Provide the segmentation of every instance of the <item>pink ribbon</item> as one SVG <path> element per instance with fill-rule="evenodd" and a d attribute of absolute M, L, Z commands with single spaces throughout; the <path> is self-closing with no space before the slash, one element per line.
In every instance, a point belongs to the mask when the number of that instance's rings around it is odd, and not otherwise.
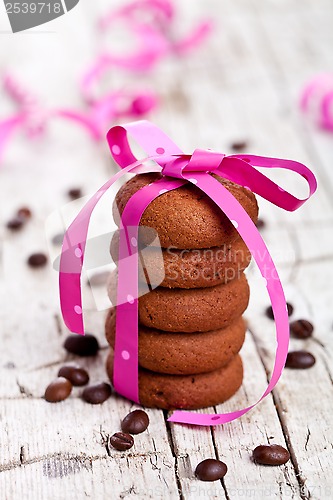
<path fill-rule="evenodd" d="M 300 105 L 301 109 L 306 113 L 310 113 L 312 111 L 315 116 L 319 126 L 324 129 L 331 131 L 333 131 L 333 74 L 319 74 L 309 81 L 304 88 L 301 94 Z"/>
<path fill-rule="evenodd" d="M 49 120 L 57 117 L 68 120 L 84 128 L 94 141 L 99 141 L 104 137 L 110 123 L 115 120 L 133 118 L 141 118 L 154 108 L 158 102 L 156 95 L 152 92 L 133 91 L 127 90 L 114 91 L 101 98 L 87 100 L 88 107 L 86 111 L 81 111 L 73 109 L 48 109 L 42 106 L 38 98 L 18 84 L 12 76 L 6 75 L 3 79 L 3 87 L 12 100 L 17 104 L 18 111 L 10 117 L 0 121 L 0 162 L 8 144 L 13 136 L 22 127 L 30 139 L 42 136 L 45 132 Z"/>
<path fill-rule="evenodd" d="M 129 71 L 140 72 L 151 70 L 163 58 L 170 54 L 184 55 L 197 47 L 205 40 L 212 30 L 212 22 L 207 20 L 201 22 L 186 36 L 178 40 L 174 40 L 172 34 L 172 25 L 176 15 L 173 3 L 169 0 L 136 0 L 114 10 L 102 17 L 99 23 L 99 28 L 104 32 L 118 22 L 126 23 L 130 34 L 136 36 L 136 43 L 134 51 L 126 54 L 117 54 L 107 51 L 101 53 L 96 62 L 84 76 L 82 84 L 84 92 L 92 86 L 93 82 L 111 67 L 121 68 Z M 148 16 L 150 20 L 144 20 Z"/>
<path fill-rule="evenodd" d="M 279 380 L 287 356 L 289 339 L 289 324 L 285 298 L 275 265 L 259 232 L 247 213 L 227 189 L 208 173 L 213 173 L 248 188 L 284 210 L 293 211 L 300 207 L 316 190 L 316 179 L 310 170 L 302 164 L 294 161 L 250 155 L 226 155 L 208 150 L 195 150 L 192 155 L 186 155 L 158 128 L 146 120 L 111 128 L 107 137 L 113 158 L 122 169 L 95 193 L 69 227 L 64 239 L 60 264 L 60 296 L 63 318 L 69 329 L 80 334 L 84 333 L 80 279 L 90 218 L 98 201 L 113 184 L 127 173 L 162 172 L 163 177 L 135 193 L 128 202 L 121 216 L 121 225 L 124 230 L 120 232 L 118 271 L 116 334 L 113 382 L 116 391 L 131 400 L 139 403 L 138 378 L 138 259 L 137 249 L 138 227 L 142 213 L 152 201 L 163 193 L 177 188 L 189 182 L 194 184 L 213 200 L 227 216 L 234 225 L 250 250 L 260 270 L 270 298 L 276 325 L 277 348 L 272 376 L 267 388 L 259 401 L 269 394 Z M 280 168 L 294 171 L 307 180 L 310 190 L 308 198 L 299 199 L 284 190 L 252 166 L 267 168 Z M 168 421 L 200 425 L 213 425 L 229 422 L 239 417 L 254 407 L 256 403 L 246 408 L 226 414 L 200 414 L 184 411 L 175 411 Z M 145 160 L 137 160 L 128 144 L 127 133 L 150 155 Z M 147 160 L 154 161 L 154 166 L 146 166 Z"/>

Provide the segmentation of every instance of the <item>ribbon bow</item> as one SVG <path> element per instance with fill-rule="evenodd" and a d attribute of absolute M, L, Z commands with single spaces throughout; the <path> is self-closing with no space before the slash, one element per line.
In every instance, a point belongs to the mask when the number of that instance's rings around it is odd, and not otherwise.
<path fill-rule="evenodd" d="M 120 232 L 118 271 L 117 308 L 113 382 L 116 391 L 133 401 L 139 402 L 138 377 L 138 257 L 137 250 L 138 228 L 143 212 L 156 197 L 190 182 L 195 185 L 216 203 L 234 225 L 251 252 L 260 270 L 269 294 L 276 324 L 277 351 L 271 379 L 259 402 L 273 389 L 280 377 L 287 356 L 289 339 L 289 324 L 285 297 L 274 263 L 258 230 L 244 209 L 228 190 L 208 173 L 213 173 L 246 187 L 285 210 L 293 211 L 303 204 L 316 190 L 316 178 L 305 165 L 294 161 L 250 155 L 226 155 L 208 150 L 197 150 L 191 155 L 186 155 L 158 128 L 146 120 L 111 128 L 107 136 L 113 158 L 122 169 L 99 189 L 87 203 L 68 229 L 65 235 L 60 262 L 60 296 L 63 318 L 69 330 L 84 334 L 80 280 L 90 217 L 101 196 L 119 179 L 126 173 L 161 172 L 163 177 L 137 191 L 127 203 L 121 217 L 121 225 L 124 230 Z M 284 190 L 252 166 L 267 168 L 279 168 L 291 170 L 299 174 L 307 180 L 310 190 L 309 197 L 300 200 Z M 184 411 L 175 411 L 168 421 L 202 425 L 213 425 L 229 422 L 241 416 L 255 406 L 254 404 L 246 408 L 226 414 L 200 414 Z M 145 160 L 137 160 L 130 147 L 127 137 L 128 132 L 149 155 Z M 153 160 L 154 166 L 147 165 L 147 160 Z"/>

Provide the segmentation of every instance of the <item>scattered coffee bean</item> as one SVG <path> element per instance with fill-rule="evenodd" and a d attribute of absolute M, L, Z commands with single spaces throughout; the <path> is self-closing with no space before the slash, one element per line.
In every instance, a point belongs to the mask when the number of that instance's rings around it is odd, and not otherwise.
<path fill-rule="evenodd" d="M 64 348 L 69 352 L 83 357 L 90 356 L 95 356 L 99 349 L 99 345 L 97 340 L 95 336 L 87 333 L 88 334 L 82 335 L 72 334 L 67 337 L 64 344 Z"/>
<path fill-rule="evenodd" d="M 43 253 L 35 253 L 30 256 L 27 261 L 28 265 L 33 268 L 36 268 L 45 266 L 47 262 L 47 256 Z"/>
<path fill-rule="evenodd" d="M 70 394 L 72 390 L 72 383 L 64 377 L 59 377 L 49 384 L 45 392 L 45 397 L 46 401 L 51 402 L 59 402 L 65 400 Z"/>
<path fill-rule="evenodd" d="M 286 463 L 290 459 L 290 455 L 288 451 L 283 447 L 279 445 L 275 444 L 269 445 L 261 445 L 257 447 L 253 450 L 253 459 L 256 463 L 264 465 L 282 465 Z"/>
<path fill-rule="evenodd" d="M 73 386 L 82 386 L 86 385 L 89 381 L 89 376 L 86 370 L 85 370 L 77 365 L 67 365 L 60 368 L 60 369 L 58 373 L 58 377 L 63 377 L 70 381 L 71 382 Z"/>
<path fill-rule="evenodd" d="M 273 311 L 272 306 L 268 306 L 265 311 L 266 312 L 266 316 L 271 319 L 274 319 Z"/>
<path fill-rule="evenodd" d="M 272 307 L 270 305 L 268 308 L 267 306 L 266 313 L 267 317 L 271 319 L 274 319 Z M 291 303 L 287 303 L 287 308 L 289 318 L 292 314 L 293 314 L 294 308 Z"/>
<path fill-rule="evenodd" d="M 6 225 L 7 228 L 12 231 L 16 231 L 22 228 L 25 222 L 25 221 L 22 217 L 16 216 L 9 220 Z"/>
<path fill-rule="evenodd" d="M 73 188 L 68 191 L 68 196 L 73 200 L 77 199 L 82 197 L 82 192 L 80 188 Z"/>
<path fill-rule="evenodd" d="M 234 141 L 231 145 L 231 149 L 234 151 L 239 151 L 243 150 L 249 146 L 245 140 L 241 141 L 241 140 L 239 141 Z"/>
<path fill-rule="evenodd" d="M 111 443 L 112 447 L 119 451 L 125 451 L 129 449 L 134 445 L 134 440 L 133 438 L 130 434 L 119 432 L 111 436 L 110 441 L 110 445 Z"/>
<path fill-rule="evenodd" d="M 258 229 L 263 229 L 266 225 L 265 221 L 261 218 L 259 218 L 256 223 L 257 230 Z"/>
<path fill-rule="evenodd" d="M 51 241 L 52 241 L 52 244 L 57 246 L 62 245 L 64 236 L 64 233 L 59 233 L 54 236 Z"/>
<path fill-rule="evenodd" d="M 308 321 L 303 319 L 298 320 L 294 321 L 290 324 L 290 332 L 293 336 L 294 337 L 300 339 L 305 339 L 311 336 L 313 332 L 314 328 L 311 322 Z"/>
<path fill-rule="evenodd" d="M 146 412 L 142 410 L 134 410 L 127 415 L 121 422 L 121 428 L 123 432 L 133 434 L 135 435 L 144 432 L 147 428 L 149 424 L 149 418 Z"/>
<path fill-rule="evenodd" d="M 99 383 L 101 384 L 92 385 L 85 388 L 82 394 L 82 398 L 87 402 L 91 404 L 101 404 L 105 402 L 111 395 L 111 386 L 107 383 Z"/>
<path fill-rule="evenodd" d="M 108 279 L 110 275 L 110 272 L 104 271 L 105 272 L 101 272 L 94 274 L 89 278 L 88 285 L 93 286 L 104 286 L 107 282 Z"/>
<path fill-rule="evenodd" d="M 10 362 L 7 362 L 4 366 L 4 368 L 11 369 L 15 369 L 16 367 L 15 363 L 8 361 Z"/>
<path fill-rule="evenodd" d="M 31 216 L 32 214 L 29 208 L 25 207 L 23 207 L 18 210 L 17 211 L 14 217 L 7 222 L 7 228 L 13 231 L 17 231 L 17 230 L 21 229 L 26 222 Z"/>
<path fill-rule="evenodd" d="M 224 477 L 228 470 L 226 464 L 216 459 L 206 459 L 197 465 L 195 471 L 195 475 L 199 480 L 204 481 L 213 481 L 218 480 Z"/>
<path fill-rule="evenodd" d="M 287 308 L 288 316 L 290 317 L 293 313 L 294 309 L 293 305 L 287 302 Z"/>
<path fill-rule="evenodd" d="M 23 218 L 25 220 L 30 219 L 32 215 L 32 214 L 31 210 L 27 207 L 23 207 L 17 210 L 17 216 Z"/>
<path fill-rule="evenodd" d="M 289 352 L 287 356 L 286 365 L 284 365 L 288 368 L 299 369 L 307 369 L 311 367 L 315 364 L 316 360 L 314 356 L 310 353 L 309 352 L 300 350 L 301 351 L 295 351 Z"/>

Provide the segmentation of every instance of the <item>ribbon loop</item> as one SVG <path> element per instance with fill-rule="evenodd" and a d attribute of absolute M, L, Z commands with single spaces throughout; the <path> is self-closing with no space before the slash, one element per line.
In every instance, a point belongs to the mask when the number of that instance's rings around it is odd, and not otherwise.
<path fill-rule="evenodd" d="M 316 179 L 312 172 L 304 165 L 296 161 L 250 155 L 230 155 L 225 158 L 219 169 L 220 175 L 231 181 L 246 187 L 267 200 L 279 207 L 289 211 L 294 211 L 307 201 L 312 195 L 316 191 L 317 185 Z M 262 173 L 255 169 L 254 166 L 271 169 L 276 168 L 290 170 L 300 175 L 307 181 L 309 188 L 309 195 L 303 199 L 299 199 L 286 191 Z"/>
<path fill-rule="evenodd" d="M 107 134 L 107 139 L 113 158 L 118 165 L 123 168 L 137 161 L 138 161 L 131 148 L 128 139 L 128 133 L 132 137 L 143 150 L 148 154 L 150 158 L 163 167 L 176 156 L 183 155 L 183 151 L 160 129 L 147 120 L 132 122 L 125 125 L 112 127 Z"/>

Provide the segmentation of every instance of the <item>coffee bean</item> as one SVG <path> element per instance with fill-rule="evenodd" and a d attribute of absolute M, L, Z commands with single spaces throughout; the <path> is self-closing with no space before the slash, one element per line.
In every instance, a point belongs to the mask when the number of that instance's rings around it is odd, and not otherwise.
<path fill-rule="evenodd" d="M 273 311 L 272 306 L 268 306 L 265 311 L 267 317 L 271 319 L 274 319 Z"/>
<path fill-rule="evenodd" d="M 142 410 L 134 410 L 127 415 L 121 422 L 121 428 L 123 432 L 133 434 L 135 435 L 144 432 L 147 428 L 149 424 L 149 418 L 146 412 Z"/>
<path fill-rule="evenodd" d="M 68 191 L 68 196 L 73 200 L 77 199 L 82 197 L 82 192 L 80 188 L 73 188 Z"/>
<path fill-rule="evenodd" d="M 289 318 L 293 313 L 294 309 L 293 305 L 287 302 L 287 311 Z"/>
<path fill-rule="evenodd" d="M 112 447 L 119 451 L 125 451 L 129 449 L 134 445 L 134 440 L 133 438 L 130 434 L 119 432 L 111 436 L 110 441 L 110 445 L 111 443 Z"/>
<path fill-rule="evenodd" d="M 21 218 L 26 220 L 31 218 L 32 214 L 31 210 L 27 207 L 23 207 L 19 209 L 18 208 L 17 215 L 18 217 L 22 217 Z"/>
<path fill-rule="evenodd" d="M 22 228 L 25 222 L 25 221 L 22 217 L 16 216 L 9 220 L 6 225 L 7 228 L 12 231 L 16 231 Z"/>
<path fill-rule="evenodd" d="M 32 217 L 32 213 L 30 209 L 26 207 L 21 207 L 23 208 L 18 209 L 15 216 L 10 220 L 7 223 L 7 228 L 13 231 L 15 231 L 21 229 L 28 219 Z"/>
<path fill-rule="evenodd" d="M 54 235 L 51 241 L 52 241 L 52 244 L 57 246 L 62 245 L 64 237 L 64 233 L 61 233 Z"/>
<path fill-rule="evenodd" d="M 35 253 L 30 256 L 27 261 L 28 265 L 33 268 L 36 268 L 45 266 L 47 262 L 47 256 L 43 253 Z"/>
<path fill-rule="evenodd" d="M 257 447 L 253 450 L 253 460 L 259 464 L 266 465 L 282 465 L 286 463 L 290 459 L 290 455 L 288 451 L 283 447 L 279 445 L 275 444 L 269 445 L 261 445 Z"/>
<path fill-rule="evenodd" d="M 111 386 L 106 383 L 99 383 L 101 384 L 92 385 L 85 388 L 82 394 L 82 398 L 87 402 L 91 404 L 101 404 L 105 402 L 111 395 Z"/>
<path fill-rule="evenodd" d="M 256 223 L 257 230 L 258 229 L 263 229 L 266 225 L 265 221 L 261 218 L 259 218 Z"/>
<path fill-rule="evenodd" d="M 195 476 L 202 481 L 213 481 L 218 480 L 224 477 L 228 470 L 226 464 L 216 459 L 206 459 L 197 465 L 195 472 Z"/>
<path fill-rule="evenodd" d="M 266 312 L 267 317 L 271 319 L 274 319 L 272 307 L 270 306 L 268 307 L 267 307 L 265 312 Z M 293 314 L 294 308 L 291 303 L 287 303 L 287 308 L 288 316 L 291 316 Z"/>
<path fill-rule="evenodd" d="M 88 333 L 84 335 L 79 335 L 75 334 L 69 335 L 65 341 L 64 348 L 69 352 L 83 357 L 90 356 L 95 356 L 99 349 L 99 345 L 97 340 L 95 336 Z"/>
<path fill-rule="evenodd" d="M 293 337 L 300 339 L 305 339 L 311 336 L 313 332 L 314 328 L 311 322 L 308 321 L 303 319 L 300 319 L 290 323 L 290 333 L 291 333 Z"/>
<path fill-rule="evenodd" d="M 231 149 L 235 151 L 239 151 L 243 150 L 249 146 L 245 140 L 240 140 L 238 141 L 234 141 L 231 145 Z"/>
<path fill-rule="evenodd" d="M 316 360 L 314 356 L 310 353 L 309 352 L 300 350 L 301 351 L 295 351 L 289 352 L 287 356 L 286 365 L 284 365 L 288 368 L 299 369 L 307 369 L 311 367 L 315 364 Z"/>
<path fill-rule="evenodd" d="M 59 402 L 65 400 L 70 394 L 72 390 L 72 383 L 64 377 L 59 377 L 49 384 L 45 392 L 45 397 L 46 401 L 51 402 Z"/>
<path fill-rule="evenodd" d="M 73 386 L 82 386 L 86 385 L 89 381 L 89 376 L 86 370 L 85 370 L 77 365 L 67 365 L 60 368 L 60 369 L 58 373 L 58 377 L 63 377 L 70 381 L 71 382 Z"/>

